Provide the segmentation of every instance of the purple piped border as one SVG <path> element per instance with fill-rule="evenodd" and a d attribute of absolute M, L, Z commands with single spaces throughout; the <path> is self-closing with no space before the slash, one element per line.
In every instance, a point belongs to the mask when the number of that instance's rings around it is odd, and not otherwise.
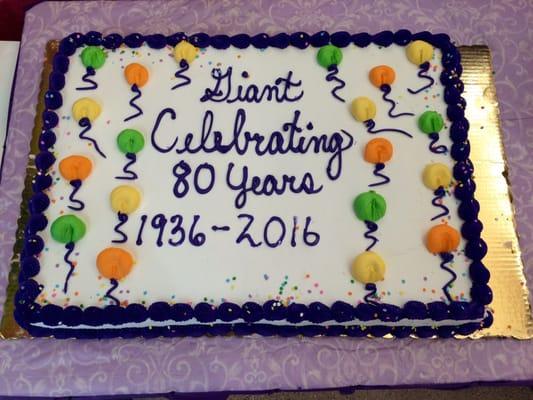
<path fill-rule="evenodd" d="M 231 332 L 241 335 L 253 334 L 290 336 L 345 335 L 355 337 L 370 335 L 379 337 L 389 334 L 399 337 L 414 335 L 421 337 L 451 337 L 456 334 L 467 335 L 482 327 L 492 325 L 492 316 L 484 307 L 492 301 L 492 293 L 487 284 L 490 274 L 481 261 L 487 250 L 485 242 L 481 239 L 482 223 L 478 220 L 479 204 L 474 197 L 473 165 L 469 159 L 468 122 L 464 115 L 466 103 L 461 96 L 464 87 L 460 77 L 462 70 L 459 53 L 447 34 L 432 34 L 426 31 L 413 34 L 406 30 L 384 31 L 377 34 L 338 32 L 332 34 L 322 31 L 312 35 L 302 32 L 290 34 L 282 33 L 272 36 L 261 34 L 253 36 L 242 34 L 231 36 L 200 33 L 189 36 L 181 32 L 168 36 L 158 34 L 145 36 L 135 33 L 123 37 L 115 33 L 104 37 L 99 32 L 73 33 L 60 41 L 58 53 L 53 57 L 53 69 L 49 78 L 50 88 L 44 95 L 45 110 L 42 116 L 43 126 L 39 140 L 40 153 L 36 157 L 37 174 L 33 182 L 33 194 L 28 203 L 30 217 L 25 228 L 18 290 L 15 297 L 15 320 L 34 337 L 45 336 L 87 338 L 181 336 L 224 335 Z M 241 49 L 251 46 L 261 49 L 268 47 L 283 48 L 293 46 L 301 49 L 326 45 L 365 47 L 372 43 L 385 47 L 395 44 L 404 46 L 415 40 L 423 40 L 442 50 L 443 71 L 439 79 L 445 88 L 444 99 L 447 105 L 447 115 L 451 122 L 450 135 L 452 140 L 451 155 L 455 162 L 453 173 L 457 183 L 454 193 L 459 202 L 459 215 L 464 221 L 460 231 L 466 242 L 465 255 L 472 260 L 469 270 L 472 283 L 471 302 L 434 302 L 425 304 L 417 301 L 409 301 L 402 307 L 389 304 L 360 304 L 355 307 L 339 300 L 329 307 L 317 301 L 308 305 L 293 303 L 286 307 L 278 301 L 270 300 L 262 305 L 252 302 L 242 304 L 223 303 L 216 308 L 208 303 L 197 303 L 194 308 L 186 304 L 154 303 L 147 308 L 140 304 L 131 304 L 126 307 L 111 305 L 104 308 L 71 306 L 64 308 L 51 304 L 40 306 L 35 300 L 43 288 L 33 279 L 41 268 L 36 257 L 43 249 L 44 243 L 38 232 L 46 228 L 48 222 L 43 213 L 51 202 L 44 192 L 51 184 L 53 179 L 46 173 L 56 160 L 49 150 L 57 140 L 53 131 L 59 121 L 55 110 L 62 106 L 61 90 L 64 85 L 64 75 L 68 70 L 70 56 L 80 47 L 87 45 L 103 46 L 113 51 L 123 44 L 131 48 L 138 48 L 144 43 L 155 49 L 176 45 L 180 40 L 187 40 L 196 46 L 223 49 L 233 46 Z M 132 322 L 173 320 L 179 322 L 188 321 L 194 318 L 207 325 L 193 324 L 185 326 L 176 326 L 112 329 L 92 329 L 40 328 L 31 324 L 39 322 L 52 326 L 76 326 L 82 324 L 97 326 L 107 323 L 115 325 Z M 429 318 L 436 321 L 447 319 L 457 320 L 457 325 L 444 327 L 378 326 L 369 327 L 336 325 L 354 320 L 396 322 L 404 319 L 419 320 Z M 298 326 L 257 323 L 261 320 L 303 323 Z M 460 322 L 484 317 L 483 321 L 464 323 Z M 333 325 L 316 325 L 331 320 Z"/>

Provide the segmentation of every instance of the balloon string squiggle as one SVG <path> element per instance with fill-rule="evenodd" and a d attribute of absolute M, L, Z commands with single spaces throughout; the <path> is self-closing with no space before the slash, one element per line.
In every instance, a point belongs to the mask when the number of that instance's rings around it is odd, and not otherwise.
<path fill-rule="evenodd" d="M 86 136 L 86 133 L 92 128 L 91 121 L 87 118 L 82 118 L 79 122 L 80 127 L 81 127 L 85 128 L 79 133 L 79 138 L 81 139 L 90 141 L 93 145 L 96 151 L 104 158 L 106 158 L 106 155 L 102 152 L 97 143 L 96 140 L 88 136 Z"/>
<path fill-rule="evenodd" d="M 446 265 L 451 262 L 454 258 L 453 254 L 449 253 L 442 253 L 440 254 L 442 261 L 440 265 L 441 269 L 442 269 L 448 272 L 452 277 L 442 288 L 443 291 L 447 299 L 451 302 L 453 301 L 452 297 L 449 292 L 449 285 L 453 284 L 457 278 L 457 277 L 456 273 L 451 269 Z"/>
<path fill-rule="evenodd" d="M 414 113 L 405 112 L 403 113 L 399 113 L 393 114 L 393 110 L 394 111 L 396 106 L 396 102 L 389 97 L 388 98 L 389 93 L 390 95 L 391 89 L 389 85 L 382 85 L 381 89 L 383 93 L 382 97 L 384 101 L 385 101 L 390 104 L 390 109 L 389 107 L 388 113 L 389 117 L 394 118 L 396 118 L 404 116 L 414 116 Z"/>
<path fill-rule="evenodd" d="M 125 174 L 124 176 L 116 176 L 115 179 L 124 180 L 134 180 L 138 178 L 138 175 L 133 171 L 129 169 L 136 161 L 136 155 L 133 153 L 128 153 L 127 152 L 126 157 L 129 161 L 124 165 L 123 170 Z"/>
<path fill-rule="evenodd" d="M 127 242 L 128 238 L 126 234 L 121 230 L 121 228 L 128 220 L 128 215 L 119 211 L 118 214 L 118 218 L 119 222 L 115 225 L 114 229 L 114 233 L 115 232 L 121 236 L 121 238 L 119 239 L 112 240 L 112 243 L 123 243 Z"/>
<path fill-rule="evenodd" d="M 68 208 L 75 211 L 79 211 L 83 210 L 85 206 L 83 202 L 80 200 L 75 198 L 76 193 L 77 193 L 81 186 L 82 182 L 79 178 L 74 180 L 70 181 L 70 183 L 73 187 L 73 189 L 70 195 L 69 194 L 69 199 L 71 203 L 76 204 L 76 206 L 72 205 L 68 205 Z"/>
<path fill-rule="evenodd" d="M 435 196 L 432 200 L 432 205 L 443 210 L 441 213 L 431 218 L 431 221 L 435 220 L 448 215 L 449 214 L 449 210 L 441 201 L 445 196 L 445 191 L 443 187 L 439 187 L 439 188 L 435 190 L 434 194 Z"/>
<path fill-rule="evenodd" d="M 132 92 L 136 93 L 136 94 L 129 102 L 130 106 L 135 109 L 137 110 L 137 112 L 124 119 L 124 123 L 139 116 L 143 114 L 143 112 L 141 108 L 135 103 L 142 95 L 141 91 L 140 90 L 137 85 L 138 84 L 133 84 L 131 88 Z"/>
<path fill-rule="evenodd" d="M 337 85 L 333 88 L 331 92 L 333 96 L 337 99 L 342 102 L 345 102 L 345 100 L 337 94 L 337 91 L 345 87 L 346 83 L 341 79 L 337 76 L 338 72 L 338 70 L 337 65 L 334 64 L 327 68 L 329 72 L 326 77 L 326 81 L 330 82 L 331 81 L 337 82 Z"/>
<path fill-rule="evenodd" d="M 391 181 L 389 177 L 384 174 L 379 171 L 381 171 L 385 168 L 385 164 L 383 163 L 377 163 L 373 172 L 374 175 L 378 177 L 382 178 L 382 180 L 368 185 L 369 187 L 373 187 L 383 185 L 388 183 Z"/>
<path fill-rule="evenodd" d="M 97 88 L 98 86 L 96 82 L 89 78 L 97 73 L 95 71 L 92 67 L 87 67 L 86 74 L 83 75 L 82 80 L 84 82 L 89 84 L 89 86 L 81 87 L 77 87 L 76 90 L 93 90 Z"/>
<path fill-rule="evenodd" d="M 375 121 L 371 119 L 364 121 L 364 123 L 367 128 L 367 132 L 373 134 L 388 132 L 393 132 L 400 133 L 409 137 L 412 138 L 413 136 L 407 132 L 399 129 L 387 128 L 375 130 Z"/>
<path fill-rule="evenodd" d="M 417 94 L 425 90 L 430 88 L 434 83 L 434 79 L 430 76 L 425 73 L 429 70 L 430 65 L 429 62 L 426 62 L 422 64 L 421 63 L 420 68 L 418 73 L 418 77 L 428 80 L 429 82 L 428 84 L 416 90 L 411 89 L 407 89 L 409 93 L 413 94 Z"/>
<path fill-rule="evenodd" d="M 377 301 L 371 299 L 373 298 L 377 298 L 377 288 L 375 284 L 373 283 L 367 283 L 365 286 L 365 290 L 370 291 L 364 297 L 365 302 L 367 303 L 376 305 L 379 304 Z"/>
<path fill-rule="evenodd" d="M 68 283 L 74 271 L 75 266 L 74 264 L 69 258 L 74 249 L 74 242 L 68 242 L 65 247 L 67 251 L 64 256 L 64 260 L 69 266 L 69 270 L 66 277 L 63 289 L 63 292 L 66 294 L 68 291 Z"/>
<path fill-rule="evenodd" d="M 120 306 L 120 302 L 116 297 L 112 296 L 112 292 L 118 287 L 118 281 L 115 279 L 111 279 L 110 278 L 111 288 L 105 293 L 104 298 L 107 298 L 115 302 L 115 305 Z"/>
<path fill-rule="evenodd" d="M 431 141 L 429 145 L 429 150 L 434 153 L 437 154 L 443 154 L 447 152 L 447 150 L 446 146 L 442 145 L 436 145 L 439 139 L 439 134 L 437 133 L 432 133 L 428 136 L 431 140 Z"/>
<path fill-rule="evenodd" d="M 364 221 L 368 229 L 364 234 L 365 238 L 370 240 L 373 242 L 366 248 L 366 252 L 372 249 L 379 240 L 374 236 L 372 234 L 377 231 L 378 227 L 379 226 L 375 223 L 371 221 Z"/>
<path fill-rule="evenodd" d="M 178 83 L 170 89 L 174 90 L 180 87 L 185 86 L 191 83 L 191 79 L 187 76 L 182 73 L 186 72 L 189 68 L 189 63 L 185 60 L 181 60 L 179 64 L 181 68 L 175 73 L 175 77 L 179 79 L 182 79 L 182 81 Z"/>

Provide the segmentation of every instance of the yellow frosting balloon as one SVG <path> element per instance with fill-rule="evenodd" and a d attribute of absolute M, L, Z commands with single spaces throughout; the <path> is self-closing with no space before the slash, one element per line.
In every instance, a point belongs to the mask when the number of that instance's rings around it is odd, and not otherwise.
<path fill-rule="evenodd" d="M 426 42 L 419 40 L 410 43 L 406 48 L 406 55 L 410 62 L 418 66 L 432 59 L 434 50 L 433 46 Z"/>
<path fill-rule="evenodd" d="M 351 106 L 351 113 L 354 118 L 358 121 L 363 122 L 374 118 L 376 114 L 376 107 L 374 102 L 370 99 L 366 97 L 357 97 L 352 101 Z"/>
<path fill-rule="evenodd" d="M 386 267 L 384 261 L 377 253 L 370 251 L 365 251 L 357 256 L 352 263 L 351 268 L 351 273 L 355 280 L 364 284 L 373 283 L 384 280 Z"/>
<path fill-rule="evenodd" d="M 99 116 L 101 112 L 101 106 L 95 100 L 85 97 L 78 100 L 73 104 L 72 109 L 72 113 L 73 117 L 76 121 L 80 121 L 83 118 L 88 118 L 92 122 Z"/>
<path fill-rule="evenodd" d="M 110 199 L 112 209 L 116 212 L 120 212 L 124 214 L 129 214 L 135 211 L 139 207 L 141 200 L 141 193 L 136 187 L 128 185 L 122 185 L 117 187 L 111 192 Z"/>
<path fill-rule="evenodd" d="M 174 49 L 174 58 L 178 63 L 182 60 L 187 61 L 190 65 L 194 61 L 200 49 L 186 41 L 183 40 L 177 44 Z"/>
<path fill-rule="evenodd" d="M 426 187 L 432 190 L 437 190 L 440 186 L 445 188 L 450 186 L 452 182 L 452 174 L 449 167 L 447 165 L 440 163 L 432 163 L 427 165 L 424 169 L 423 174 L 423 182 Z"/>

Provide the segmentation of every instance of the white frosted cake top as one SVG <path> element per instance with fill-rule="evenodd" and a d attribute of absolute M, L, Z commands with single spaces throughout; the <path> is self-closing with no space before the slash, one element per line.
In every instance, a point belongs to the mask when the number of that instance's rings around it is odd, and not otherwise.
<path fill-rule="evenodd" d="M 38 259 L 42 269 L 34 279 L 45 287 L 36 301 L 41 304 L 100 306 L 114 303 L 104 295 L 111 288 L 109 279 L 100 276 L 95 259 L 102 250 L 113 245 L 129 251 L 135 260 L 135 266 L 112 293 L 122 304 L 139 303 L 149 305 L 157 301 L 194 304 L 205 301 L 212 303 L 280 300 L 285 304 L 319 301 L 329 306 L 338 299 L 356 306 L 368 293 L 363 284 L 354 280 L 349 269 L 354 258 L 366 249 L 370 242 L 363 236 L 368 227 L 355 216 L 352 204 L 356 196 L 371 189 L 368 185 L 380 179 L 372 174 L 375 166 L 365 161 L 363 155 L 366 143 L 377 136 L 389 139 L 395 152 L 383 171 L 392 181 L 372 189 L 386 198 L 387 210 L 374 235 L 380 240 L 373 248 L 386 262 L 385 279 L 376 283 L 380 301 L 401 306 L 408 300 L 427 302 L 446 299 L 442 289 L 451 276 L 439 266 L 442 259 L 427 250 L 424 242 L 427 231 L 442 220 L 430 221 L 440 210 L 431 204 L 434 194 L 422 184 L 422 171 L 427 164 L 437 162 L 453 167 L 450 154 L 434 154 L 427 149 L 430 141 L 417 125 L 418 116 L 429 109 L 440 113 L 446 121 L 438 143 L 451 148 L 441 75 L 441 51 L 436 49 L 428 73 L 436 82 L 421 94 L 413 95 L 406 90 L 426 84 L 418 75 L 419 68 L 407 59 L 404 46 L 381 48 L 373 43 L 365 48 L 349 47 L 342 49 L 343 58 L 338 75 L 347 85 L 336 93 L 347 101 L 341 102 L 330 94 L 337 82 L 325 80 L 328 71 L 316 63 L 317 48 L 255 49 L 202 49 L 185 74 L 192 83 L 171 90 L 181 80 L 174 75 L 179 68 L 170 45 L 158 51 L 145 45 L 137 49 L 122 48 L 108 52 L 104 65 L 90 78 L 99 84 L 95 90 L 80 91 L 86 70 L 80 59 L 81 47 L 70 59 L 56 133 L 57 141 L 52 151 L 58 161 L 72 154 L 87 156 L 94 166 L 75 196 L 86 205 L 80 213 L 69 210 L 72 185 L 60 175 L 57 162 L 50 171 L 54 182 L 48 193 L 52 202 L 45 214 L 50 223 L 61 215 L 74 213 L 86 223 L 86 234 L 76 245 L 70 257 L 76 264 L 66 293 L 62 292 L 69 266 L 64 262 L 65 245 L 52 240 L 49 228 L 40 233 L 46 244 Z M 213 122 L 207 148 L 219 130 L 222 144 L 231 143 L 237 121 L 243 123 L 240 139 L 244 144 L 245 130 L 268 138 L 277 130 L 286 141 L 290 132 L 281 127 L 295 121 L 297 113 L 298 141 L 326 135 L 328 151 L 257 155 L 252 142 L 242 156 L 234 148 L 223 155 L 218 152 L 175 153 L 184 147 L 187 133 L 194 134 L 190 147 L 196 147 Z M 232 99 L 240 86 L 262 88 L 291 73 L 292 83 L 302 82 L 289 88 L 286 95 L 299 101 L 224 102 L 200 101 L 206 90 L 215 88 L 214 67 L 225 73 L 232 67 Z M 267 174 L 275 178 L 281 188 L 284 175 L 294 178 L 294 188 L 300 187 L 302 180 L 317 193 L 292 193 L 287 184 L 283 194 L 263 195 L 248 191 L 242 208 L 235 206 L 240 191 L 229 187 L 227 180 L 237 187 L 242 180 L 244 167 L 248 171 L 247 188 L 258 178 L 262 189 Z M 141 203 L 121 228 L 129 240 L 122 244 L 111 243 L 121 236 L 113 230 L 119 219 L 110 202 L 110 192 L 123 184 L 136 186 L 142 194 Z M 144 134 L 145 145 L 130 168 L 139 178 L 131 181 L 117 180 L 128 160 L 117 146 L 117 135 L 128 127 Z M 72 105 L 82 97 L 92 98 L 102 109 L 86 135 L 95 139 L 106 158 L 99 156 L 91 142 L 78 138 L 82 129 L 72 115 Z M 382 92 L 368 80 L 369 70 L 378 65 L 391 65 L 397 74 L 389 97 L 396 101 L 396 112 L 411 112 L 415 116 L 388 117 L 389 104 L 382 99 Z M 392 128 L 409 132 L 413 138 L 394 132 L 373 135 L 349 113 L 352 99 L 365 96 L 376 104 L 375 129 Z M 454 300 L 469 300 L 471 282 L 462 241 L 450 267 L 458 276 L 449 292 Z M 128 103 L 135 95 L 124 76 L 124 68 L 131 63 L 141 63 L 149 72 L 148 82 L 140 88 L 141 96 L 135 102 L 143 111 L 142 115 L 125 122 L 136 110 Z M 192 169 L 186 180 L 190 188 L 184 197 L 175 196 L 173 189 L 183 161 Z M 458 230 L 461 226 L 456 199 L 448 193 L 443 200 L 451 214 L 441 219 Z M 260 246 L 252 247 L 247 239 L 236 241 L 245 229 Z M 200 246 L 191 245 L 191 231 L 193 236 L 203 232 L 205 239 Z M 209 192 L 200 195 L 193 185 L 196 170 L 200 191 L 213 184 Z M 332 158 L 330 176 L 343 166 L 337 180 L 328 176 L 327 165 Z M 335 152 L 339 137 L 344 147 L 353 139 L 351 147 Z M 156 149 L 169 147 L 177 138 L 177 144 L 165 154 Z M 158 115 L 163 119 L 154 133 Z M 179 242 L 183 234 L 183 243 L 175 246 L 168 241 Z M 225 79 L 219 89 L 227 92 Z M 230 227 L 221 231 L 213 227 Z M 141 235 L 142 245 L 135 243 Z"/>

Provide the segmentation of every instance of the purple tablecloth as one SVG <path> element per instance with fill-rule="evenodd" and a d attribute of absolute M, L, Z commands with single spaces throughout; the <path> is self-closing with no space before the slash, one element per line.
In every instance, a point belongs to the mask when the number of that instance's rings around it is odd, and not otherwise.
<path fill-rule="evenodd" d="M 527 1 L 430 1 L 418 2 L 405 0 L 381 1 L 372 6 L 369 1 L 314 0 L 256 1 L 183 1 L 173 2 L 57 2 L 43 3 L 27 11 L 15 90 L 3 180 L 0 192 L 0 289 L 5 286 L 14 237 L 30 136 L 32 129 L 45 44 L 48 40 L 60 38 L 73 31 L 99 30 L 105 33 L 158 32 L 167 34 L 177 31 L 219 33 L 245 33 L 338 30 L 377 32 L 381 30 L 407 28 L 413 31 L 447 32 L 459 44 L 488 44 L 493 52 L 496 84 L 501 107 L 505 146 L 509 160 L 521 242 L 529 282 L 533 284 L 533 163 L 530 154 L 533 148 L 533 95 L 533 60 L 531 52 L 533 10 Z M 43 396 L 214 391 L 323 388 L 362 385 L 383 385 L 446 384 L 480 381 L 533 381 L 533 342 L 510 340 L 459 341 L 455 340 L 357 340 L 345 338 L 276 338 L 221 338 L 87 341 L 29 340 L 0 341 L 0 395 L 24 395 Z M 5 300 L 3 288 L 0 292 L 0 304 Z"/>

